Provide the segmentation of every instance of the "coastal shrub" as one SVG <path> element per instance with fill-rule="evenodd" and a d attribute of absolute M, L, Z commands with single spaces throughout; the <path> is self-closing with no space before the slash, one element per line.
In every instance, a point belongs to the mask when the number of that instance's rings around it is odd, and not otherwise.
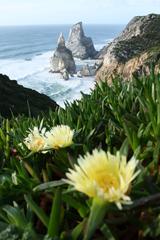
<path fill-rule="evenodd" d="M 49 115 L 40 116 L 36 118 L 28 118 L 24 116 L 13 117 L 9 120 L 0 117 L 0 236 L 6 236 L 2 239 L 68 239 L 72 240 L 87 239 L 123 239 L 160 239 L 160 210 L 159 206 L 160 200 L 160 170 L 159 166 L 160 152 L 160 75 L 155 75 L 153 70 L 149 76 L 134 77 L 131 82 L 126 82 L 119 78 L 115 78 L 110 86 L 105 82 L 97 83 L 95 88 L 90 95 L 84 93 L 81 100 L 76 100 L 72 104 L 66 103 L 65 109 L 59 108 L 54 112 L 50 111 Z M 74 130 L 74 134 L 69 139 L 69 145 L 66 141 L 68 130 L 64 134 L 65 144 L 53 145 L 59 147 L 37 148 L 35 152 L 27 145 L 25 140 L 34 129 L 45 129 L 44 137 L 44 144 L 47 136 L 54 137 L 51 129 L 60 128 L 65 125 L 69 129 Z M 116 205 L 114 189 L 118 186 L 115 177 L 120 166 L 119 158 L 114 156 L 119 156 L 125 166 L 125 158 L 129 164 L 130 159 L 134 158 L 136 162 L 135 168 L 132 164 L 129 172 L 123 168 L 117 176 L 126 188 L 124 200 L 131 199 L 132 203 L 126 206 L 122 200 L 121 210 Z M 82 172 L 76 176 L 76 190 L 66 182 L 68 171 L 79 171 L 78 164 L 87 176 L 86 169 L 92 173 L 94 168 L 96 173 L 90 186 L 84 184 L 83 186 L 88 189 L 86 195 L 77 187 L 78 181 L 84 180 Z M 87 159 L 91 159 L 94 148 L 98 152 L 107 152 L 115 164 L 110 169 L 106 179 L 101 176 L 106 175 L 102 170 L 101 161 L 97 160 L 99 164 L 90 164 Z M 107 205 L 98 201 L 103 199 L 102 189 L 107 185 L 111 194 Z M 88 194 L 91 189 L 96 191 L 98 180 L 102 188 L 95 194 Z M 130 173 L 134 176 L 127 186 L 126 175 Z M 121 192 L 116 192 L 121 200 Z M 61 141 L 58 136 L 54 141 Z M 84 160 L 85 168 L 81 165 Z M 101 169 L 100 175 L 96 172 Z M 135 176 L 133 170 L 138 173 Z"/>

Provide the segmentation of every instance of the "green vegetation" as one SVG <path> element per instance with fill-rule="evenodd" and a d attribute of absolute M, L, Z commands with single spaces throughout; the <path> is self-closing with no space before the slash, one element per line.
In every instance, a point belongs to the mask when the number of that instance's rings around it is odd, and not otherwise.
<path fill-rule="evenodd" d="M 75 129 L 74 144 L 69 147 L 55 150 L 51 150 L 45 154 L 41 152 L 35 153 L 31 153 L 22 142 L 27 135 L 27 129 L 42 125 L 42 117 L 34 118 L 28 118 L 24 116 L 15 117 L 10 120 L 0 118 L 0 239 L 7 240 L 32 240 L 36 239 L 49 240 L 76 240 L 85 239 L 86 228 L 91 208 L 91 200 L 85 195 L 77 191 L 72 191 L 71 187 L 63 183 L 61 179 L 66 178 L 65 174 L 76 162 L 79 155 L 83 155 L 89 152 L 96 148 L 100 148 L 113 154 L 119 150 L 129 159 L 134 155 L 139 161 L 138 167 L 141 171 L 137 178 L 133 181 L 129 194 L 133 202 L 131 205 L 123 205 L 122 211 L 118 209 L 115 204 L 110 204 L 107 208 L 103 221 L 97 221 L 99 225 L 92 239 L 98 240 L 105 239 L 111 240 L 144 239 L 160 239 L 160 119 L 160 75 L 156 75 L 152 72 L 149 77 L 145 76 L 135 79 L 131 82 L 125 82 L 118 78 L 114 80 L 111 86 L 102 82 L 97 85 L 94 91 L 89 95 L 83 95 L 82 100 L 76 101 L 72 104 L 66 103 L 66 109 L 60 109 L 47 115 L 43 116 L 43 125 L 48 130 L 53 126 L 62 124 L 70 126 L 71 129 Z"/>

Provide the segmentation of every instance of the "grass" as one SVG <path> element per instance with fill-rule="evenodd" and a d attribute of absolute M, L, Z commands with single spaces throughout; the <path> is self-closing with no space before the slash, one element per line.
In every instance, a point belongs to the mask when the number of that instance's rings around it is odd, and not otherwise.
<path fill-rule="evenodd" d="M 139 78 L 134 78 L 132 82 L 126 82 L 118 78 L 114 80 L 111 86 L 101 82 L 97 85 L 94 91 L 89 95 L 84 94 L 82 99 L 71 104 L 66 103 L 66 108 L 57 110 L 41 117 L 35 118 L 29 118 L 22 116 L 16 117 L 9 120 L 1 118 L 0 125 L 0 239 L 7 240 L 29 239 L 76 240 L 83 239 L 90 211 L 91 200 L 82 193 L 72 191 L 67 186 L 62 184 L 61 179 L 65 178 L 65 174 L 68 168 L 72 166 L 77 161 L 77 157 L 98 148 L 115 153 L 118 149 L 129 158 L 134 155 L 139 161 L 139 166 L 141 172 L 134 182 L 130 194 L 133 204 L 128 206 L 124 206 L 121 212 L 113 203 L 110 207 L 105 215 L 103 222 L 94 233 L 93 239 L 101 240 L 102 239 L 116 240 L 135 239 L 160 239 L 160 166 L 159 162 L 160 158 L 160 75 L 156 75 L 152 72 L 149 77 L 143 76 Z M 75 129 L 74 144 L 66 149 L 52 150 L 45 154 L 39 153 L 30 154 L 27 148 L 23 144 L 23 148 L 19 145 L 27 134 L 28 129 L 41 124 L 43 118 L 43 126 L 47 129 L 60 124 L 65 124 Z"/>

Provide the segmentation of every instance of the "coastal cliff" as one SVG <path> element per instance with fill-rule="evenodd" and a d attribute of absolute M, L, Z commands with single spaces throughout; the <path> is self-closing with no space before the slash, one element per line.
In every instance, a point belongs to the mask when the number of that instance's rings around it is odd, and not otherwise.
<path fill-rule="evenodd" d="M 103 60 L 102 66 L 98 69 L 96 77 L 97 80 L 109 81 L 117 75 L 121 75 L 123 78 L 128 80 L 132 78 L 133 74 L 139 75 L 143 73 L 149 74 L 149 68 L 151 63 L 154 63 L 157 71 L 159 69 L 160 57 L 160 15 L 156 14 L 148 14 L 150 15 L 139 17 L 134 17 L 128 24 L 122 33 L 107 46 L 101 50 L 97 56 Z"/>
<path fill-rule="evenodd" d="M 48 97 L 33 90 L 24 87 L 18 84 L 15 80 L 11 80 L 5 75 L 0 74 L 0 115 L 4 117 L 9 117 L 9 119 L 12 115 L 16 116 L 19 114 L 23 114 L 27 116 L 29 115 L 29 110 L 32 116 L 37 116 L 41 111 L 45 112 L 49 111 L 49 109 L 55 110 L 55 109 L 58 105 L 52 100 Z"/>

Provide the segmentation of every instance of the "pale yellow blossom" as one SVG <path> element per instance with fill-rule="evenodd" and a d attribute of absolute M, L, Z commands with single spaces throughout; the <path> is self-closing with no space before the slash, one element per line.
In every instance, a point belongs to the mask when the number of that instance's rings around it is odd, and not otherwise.
<path fill-rule="evenodd" d="M 38 127 L 34 127 L 33 130 L 31 128 L 28 135 L 24 140 L 24 143 L 30 151 L 34 152 L 38 152 L 44 149 L 45 147 L 45 138 L 44 136 L 45 132 L 45 128 L 39 129 Z"/>
<path fill-rule="evenodd" d="M 74 130 L 71 130 L 69 126 L 65 125 L 59 125 L 57 126 L 52 128 L 50 131 L 46 132 L 45 137 L 46 135 L 46 142 L 47 148 L 52 149 L 52 148 L 55 149 L 64 148 L 69 146 L 73 144 L 73 140 Z"/>
<path fill-rule="evenodd" d="M 102 150 L 97 150 L 95 149 L 92 154 L 87 153 L 84 157 L 80 157 L 78 160 L 78 164 L 74 165 L 74 169 L 69 169 L 69 171 L 66 175 L 68 179 L 65 179 L 64 181 L 74 186 L 75 189 L 79 191 L 84 193 L 90 197 L 95 198 L 96 197 L 103 199 L 108 202 L 113 202 L 120 208 L 122 207 L 121 204 L 130 204 L 131 200 L 128 195 L 128 191 L 130 187 L 132 180 L 138 175 L 139 171 L 135 171 L 138 161 L 133 158 L 127 162 L 126 157 L 119 154 L 119 152 L 115 155 L 113 155 L 108 152 L 106 153 Z"/>

